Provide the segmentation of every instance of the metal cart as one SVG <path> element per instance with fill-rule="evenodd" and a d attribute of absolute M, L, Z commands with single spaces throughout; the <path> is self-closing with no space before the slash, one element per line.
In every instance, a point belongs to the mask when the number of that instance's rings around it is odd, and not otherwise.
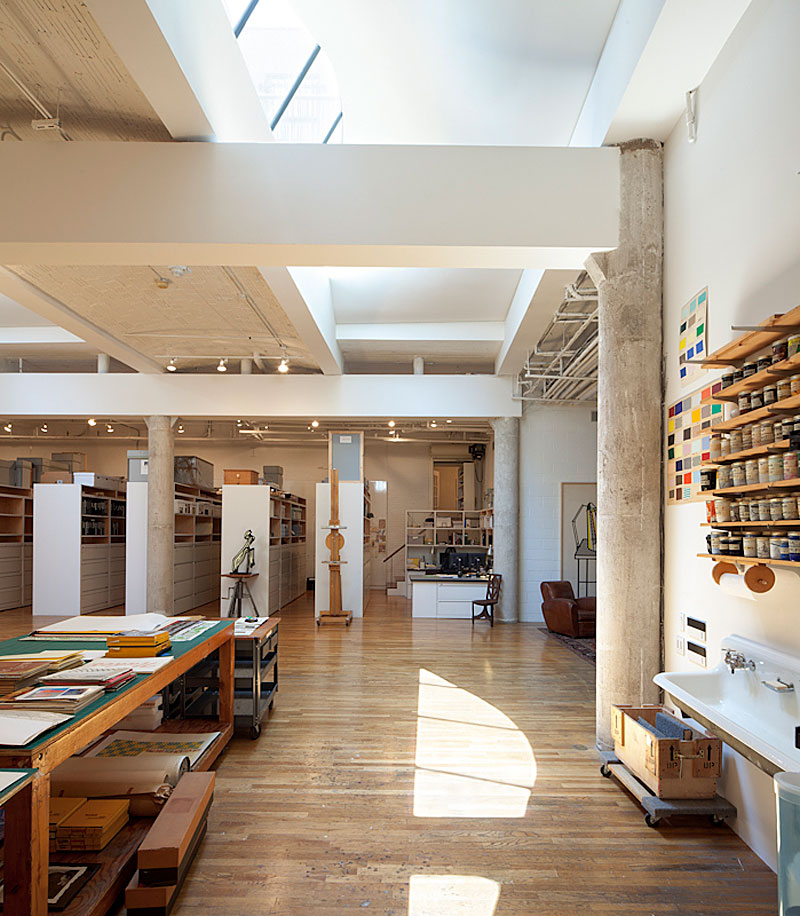
<path fill-rule="evenodd" d="M 278 633 L 280 618 L 271 617 L 250 634 L 235 636 L 234 705 L 235 726 L 249 729 L 251 738 L 256 739 L 260 734 L 262 721 L 268 710 L 273 708 L 275 694 L 278 688 Z"/>

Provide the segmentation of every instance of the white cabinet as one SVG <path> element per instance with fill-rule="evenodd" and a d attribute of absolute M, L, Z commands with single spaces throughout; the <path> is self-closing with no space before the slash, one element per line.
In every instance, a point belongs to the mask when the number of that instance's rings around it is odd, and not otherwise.
<path fill-rule="evenodd" d="M 485 598 L 487 591 L 487 580 L 444 580 L 434 577 L 423 579 L 412 579 L 412 617 L 420 617 L 448 619 L 471 619 L 472 609 L 472 601 Z"/>

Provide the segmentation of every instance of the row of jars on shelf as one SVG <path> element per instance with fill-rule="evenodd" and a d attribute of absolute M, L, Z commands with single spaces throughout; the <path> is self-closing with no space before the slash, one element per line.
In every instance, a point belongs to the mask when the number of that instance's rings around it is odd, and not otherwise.
<path fill-rule="evenodd" d="M 737 405 L 740 414 L 773 404 L 784 399 L 800 393 L 800 373 L 768 385 L 760 389 L 740 392 L 737 399 Z"/>
<path fill-rule="evenodd" d="M 729 499 L 725 497 L 719 497 L 706 501 L 706 518 L 709 523 L 752 522 L 790 521 L 800 519 L 800 495 L 792 493 L 778 497 Z"/>
<path fill-rule="evenodd" d="M 728 465 L 720 465 L 716 471 L 716 489 L 722 489 L 790 480 L 797 478 L 799 471 L 800 453 L 793 450 L 736 462 Z M 710 482 L 711 475 L 707 472 L 705 476 Z"/>
<path fill-rule="evenodd" d="M 778 536 L 766 536 L 760 533 L 748 532 L 739 534 L 717 531 L 712 531 L 706 538 L 708 553 L 717 556 L 723 556 L 778 560 L 788 560 L 800 562 L 800 531 L 794 531 Z"/>
<path fill-rule="evenodd" d="M 800 335 L 793 335 L 787 339 L 774 343 L 771 348 L 771 353 L 762 356 L 755 360 L 744 363 L 742 367 L 734 369 L 722 375 L 721 380 L 724 389 L 768 368 L 772 365 L 780 362 L 800 352 Z"/>
<path fill-rule="evenodd" d="M 710 444 L 710 459 L 715 462 L 726 456 L 750 449 L 773 444 L 789 437 L 793 431 L 800 433 L 800 413 L 796 416 L 777 419 L 773 417 L 749 424 L 733 430 L 726 434 L 717 432 L 712 434 Z"/>

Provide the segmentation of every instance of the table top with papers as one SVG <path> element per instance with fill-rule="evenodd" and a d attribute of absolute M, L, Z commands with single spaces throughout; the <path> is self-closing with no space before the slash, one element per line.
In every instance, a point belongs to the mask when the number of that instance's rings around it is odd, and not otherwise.
<path fill-rule="evenodd" d="M 3 756 L 12 753 L 26 753 L 34 750 L 111 703 L 116 702 L 144 681 L 167 668 L 163 660 L 174 661 L 226 628 L 232 628 L 233 620 L 221 619 L 208 622 L 214 624 L 194 639 L 173 643 L 170 651 L 163 656 L 141 659 L 125 659 L 129 667 L 136 669 L 138 661 L 151 664 L 142 666 L 147 673 L 140 673 L 130 682 L 112 693 L 106 693 L 85 707 L 67 721 L 45 732 L 23 746 L 4 745 L 0 734 L 0 747 Z M 19 654 L 29 654 L 40 646 L 50 651 L 61 650 L 65 652 L 79 649 L 89 651 L 95 656 L 98 648 L 96 639 L 83 642 L 72 638 L 64 641 L 48 639 L 46 643 L 33 643 L 24 636 L 0 642 L 0 656 L 13 656 Z"/>
<path fill-rule="evenodd" d="M 25 768 L 21 769 L 0 769 L 0 806 L 4 805 L 14 794 L 30 782 L 37 773 L 36 768 Z"/>

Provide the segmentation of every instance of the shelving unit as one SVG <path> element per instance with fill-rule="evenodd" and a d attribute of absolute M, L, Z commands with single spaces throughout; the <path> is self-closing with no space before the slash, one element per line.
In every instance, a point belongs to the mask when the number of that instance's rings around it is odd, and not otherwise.
<path fill-rule="evenodd" d="M 783 315 L 774 315 L 709 355 L 702 363 L 709 368 L 738 367 L 780 341 L 800 332 L 800 305 Z M 738 400 L 739 393 L 756 390 L 788 376 L 800 373 L 800 352 L 715 392 L 708 400 L 725 403 Z M 775 416 L 800 413 L 800 394 L 794 394 L 765 406 L 724 419 L 711 427 L 710 433 L 727 432 Z M 705 491 L 703 495 L 726 498 L 740 495 L 774 493 L 783 495 L 795 492 L 800 493 L 800 477 L 790 479 L 716 489 L 712 491 Z M 701 523 L 701 527 L 713 528 L 721 531 L 747 529 L 759 530 L 800 528 L 800 519 L 789 520 L 709 522 Z M 700 552 L 696 556 L 739 566 L 775 566 L 800 569 L 799 561 Z M 707 465 L 713 467 L 789 450 L 791 446 L 788 438 L 778 442 L 760 446 L 719 457 Z"/>
<path fill-rule="evenodd" d="M 441 552 L 449 546 L 465 552 L 488 551 L 492 545 L 493 509 L 477 510 L 427 510 L 407 510 L 405 547 L 407 572 L 425 568 L 422 564 L 438 566 Z"/>
<path fill-rule="evenodd" d="M 371 588 L 373 553 L 372 540 L 372 496 L 369 481 L 364 480 L 363 485 L 364 489 L 363 536 L 363 608 L 367 609 L 371 596 Z"/>
<path fill-rule="evenodd" d="M 175 483 L 175 525 L 173 565 L 173 614 L 182 614 L 215 600 L 218 594 L 221 536 L 221 499 L 219 491 Z M 127 484 L 128 525 L 127 552 L 126 614 L 144 613 L 147 609 L 147 483 L 143 481 L 132 481 Z"/>
<path fill-rule="evenodd" d="M 0 486 L 0 611 L 30 604 L 32 599 L 33 514 L 33 492 L 30 488 L 7 486 Z"/>
<path fill-rule="evenodd" d="M 458 467 L 457 496 L 459 509 L 463 511 L 470 511 L 474 509 L 475 505 L 475 484 L 474 467 L 472 463 L 464 463 Z"/>
<path fill-rule="evenodd" d="M 33 600 L 33 614 L 81 614 L 121 605 L 125 599 L 127 505 L 125 495 L 115 490 L 106 490 L 79 484 L 35 484 L 33 503 Z"/>
<path fill-rule="evenodd" d="M 304 593 L 306 582 L 307 507 L 305 499 L 269 485 L 225 485 L 222 489 L 222 566 L 217 568 L 217 573 L 229 571 L 231 560 L 242 545 L 245 530 L 251 530 L 254 536 L 255 564 L 253 571 L 258 573 L 258 578 L 251 580 L 249 586 L 261 615 L 272 614 Z M 219 596 L 223 615 L 227 614 L 230 580 L 218 579 L 219 585 L 215 587 Z"/>

